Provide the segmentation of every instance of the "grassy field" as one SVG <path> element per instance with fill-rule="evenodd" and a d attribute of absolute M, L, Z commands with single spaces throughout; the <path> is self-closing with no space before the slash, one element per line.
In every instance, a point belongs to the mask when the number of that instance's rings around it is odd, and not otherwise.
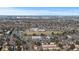
<path fill-rule="evenodd" d="M 47 31 L 42 32 L 36 31 L 35 32 L 31 31 L 29 32 L 23 32 L 23 34 L 30 35 L 36 34 L 37 35 L 45 34 L 46 35 L 51 35 L 52 33 L 53 32 L 53 34 L 62 34 L 64 32 L 60 31 Z"/>

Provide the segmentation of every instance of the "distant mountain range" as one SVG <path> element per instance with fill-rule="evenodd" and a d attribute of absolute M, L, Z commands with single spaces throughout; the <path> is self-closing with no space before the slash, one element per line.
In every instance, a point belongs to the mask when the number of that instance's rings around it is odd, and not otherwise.
<path fill-rule="evenodd" d="M 34 20 L 74 20 L 79 21 L 79 16 L 43 16 L 45 15 L 41 16 L 27 16 L 23 15 L 25 16 L 21 15 L 0 15 L 0 20 L 31 20 L 29 19 Z"/>

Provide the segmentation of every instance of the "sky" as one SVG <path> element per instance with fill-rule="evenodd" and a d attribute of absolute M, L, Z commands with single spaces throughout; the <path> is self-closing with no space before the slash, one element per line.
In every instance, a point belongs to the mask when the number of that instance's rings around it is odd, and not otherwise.
<path fill-rule="evenodd" d="M 79 7 L 0 7 L 0 15 L 79 15 Z"/>

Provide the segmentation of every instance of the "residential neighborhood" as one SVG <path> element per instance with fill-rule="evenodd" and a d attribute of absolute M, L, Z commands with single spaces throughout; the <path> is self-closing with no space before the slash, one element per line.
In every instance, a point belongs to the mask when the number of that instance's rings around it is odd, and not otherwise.
<path fill-rule="evenodd" d="M 79 16 L 10 16 L 4 15 L 6 16 L 0 16 L 0 51 L 79 51 Z"/>

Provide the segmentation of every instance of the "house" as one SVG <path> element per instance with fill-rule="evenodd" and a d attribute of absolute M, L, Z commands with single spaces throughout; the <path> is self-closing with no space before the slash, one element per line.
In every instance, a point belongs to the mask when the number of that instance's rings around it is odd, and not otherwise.
<path fill-rule="evenodd" d="M 46 30 L 44 29 L 38 29 L 38 31 L 42 32 Z"/>
<path fill-rule="evenodd" d="M 46 30 L 44 29 L 34 28 L 30 28 L 30 31 L 37 31 L 42 32 Z"/>
<path fill-rule="evenodd" d="M 32 36 L 32 39 L 35 40 L 42 40 L 42 37 L 40 36 Z"/>
<path fill-rule="evenodd" d="M 47 45 L 42 45 L 43 50 L 58 50 L 61 49 L 54 44 L 50 45 L 51 44 L 45 44 Z"/>
<path fill-rule="evenodd" d="M 46 36 L 46 39 L 50 39 L 50 36 Z"/>
<path fill-rule="evenodd" d="M 38 28 L 30 28 L 30 31 L 38 31 Z"/>

